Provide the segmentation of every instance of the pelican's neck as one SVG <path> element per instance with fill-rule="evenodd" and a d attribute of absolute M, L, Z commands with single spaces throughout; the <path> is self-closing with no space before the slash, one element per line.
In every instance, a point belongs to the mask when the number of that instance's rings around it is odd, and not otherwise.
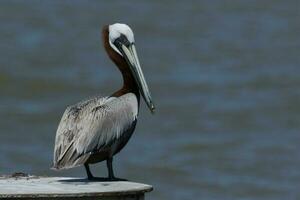
<path fill-rule="evenodd" d="M 113 96 L 120 96 L 122 95 L 130 92 L 135 93 L 135 94 L 139 100 L 139 92 L 136 83 L 127 63 L 124 58 L 120 55 L 110 46 L 109 41 L 109 29 L 106 25 L 103 29 L 103 35 L 102 33 L 104 47 L 107 53 L 111 59 L 117 66 L 121 73 L 123 78 L 123 87 L 112 95 Z"/>

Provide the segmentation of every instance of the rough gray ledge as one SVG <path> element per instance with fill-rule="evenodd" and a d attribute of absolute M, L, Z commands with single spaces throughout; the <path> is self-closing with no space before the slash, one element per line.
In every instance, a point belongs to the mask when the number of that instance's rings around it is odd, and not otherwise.
<path fill-rule="evenodd" d="M 149 192 L 153 190 L 152 186 L 144 184 L 124 181 L 112 182 L 105 182 L 89 181 L 85 179 L 65 177 L 51 177 L 21 176 L 5 176 L 0 178 L 0 199 L 53 199 L 100 199 L 115 200 L 120 199 L 124 200 L 135 199 L 135 200 L 144 199 L 144 193 Z"/>

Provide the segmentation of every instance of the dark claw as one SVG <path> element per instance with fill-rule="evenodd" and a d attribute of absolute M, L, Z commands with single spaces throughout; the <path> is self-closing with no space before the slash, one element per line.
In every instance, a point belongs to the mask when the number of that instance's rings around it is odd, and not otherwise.
<path fill-rule="evenodd" d="M 120 178 L 115 178 L 117 177 L 112 178 L 100 177 L 88 177 L 87 179 L 90 181 L 101 182 L 105 182 L 120 181 L 128 181 L 128 180 Z"/>
<path fill-rule="evenodd" d="M 111 181 L 129 181 L 127 179 L 117 178 L 118 177 L 114 177 L 112 178 L 108 178 L 110 182 Z"/>

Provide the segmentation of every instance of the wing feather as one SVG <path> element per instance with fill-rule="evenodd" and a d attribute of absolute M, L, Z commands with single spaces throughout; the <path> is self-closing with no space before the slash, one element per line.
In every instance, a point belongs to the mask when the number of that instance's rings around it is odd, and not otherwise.
<path fill-rule="evenodd" d="M 65 111 L 57 130 L 54 151 L 54 164 L 53 168 L 57 169 L 74 167 L 83 164 L 88 159 L 91 153 L 100 151 L 116 140 L 121 137 L 123 133 L 127 130 L 136 119 L 138 112 L 137 100 L 135 94 L 129 93 L 120 97 L 110 97 L 96 98 L 68 107 Z"/>

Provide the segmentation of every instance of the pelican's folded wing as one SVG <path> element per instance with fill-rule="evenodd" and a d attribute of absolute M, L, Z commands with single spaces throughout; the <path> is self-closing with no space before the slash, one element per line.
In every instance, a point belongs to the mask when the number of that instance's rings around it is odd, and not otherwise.
<path fill-rule="evenodd" d="M 89 157 L 91 153 L 99 151 L 116 140 L 121 137 L 124 132 L 129 128 L 136 119 L 138 111 L 137 100 L 135 94 L 129 93 L 119 97 L 112 97 L 96 98 L 68 107 L 64 113 L 57 130 L 55 144 L 54 153 L 53 168 L 56 169 L 69 168 L 81 165 L 85 163 Z"/>

